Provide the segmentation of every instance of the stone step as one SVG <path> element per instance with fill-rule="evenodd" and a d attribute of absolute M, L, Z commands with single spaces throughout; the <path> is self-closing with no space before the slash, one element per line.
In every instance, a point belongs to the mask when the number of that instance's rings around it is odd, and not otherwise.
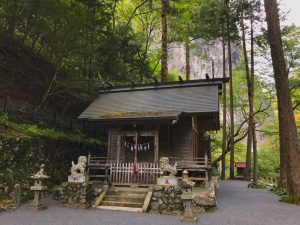
<path fill-rule="evenodd" d="M 148 188 L 140 188 L 124 187 L 111 187 L 110 186 L 109 191 L 122 192 L 140 193 L 144 193 L 148 192 Z"/>
<path fill-rule="evenodd" d="M 120 211 L 135 212 L 143 212 L 142 208 L 125 207 L 111 206 L 101 206 L 103 205 L 99 206 L 96 208 L 107 210 L 116 210 Z"/>
<path fill-rule="evenodd" d="M 118 201 L 110 201 L 104 200 L 101 202 L 101 206 L 108 206 L 125 207 L 138 208 L 142 208 L 143 204 L 143 202 L 141 203 L 132 202 L 124 201 L 126 202 Z"/>
<path fill-rule="evenodd" d="M 148 189 L 144 188 L 133 188 L 115 187 L 111 187 L 113 188 L 109 188 L 103 200 L 98 208 L 106 209 L 110 210 L 114 209 L 116 210 L 131 211 L 142 211 L 142 208 L 144 204 L 144 202 L 148 192 Z"/>
<path fill-rule="evenodd" d="M 111 195 L 107 194 L 104 199 L 104 200 L 111 201 L 129 202 L 134 202 L 143 203 L 145 198 L 145 195 L 141 196 L 136 196 L 128 195 L 130 196 L 115 195 Z"/>
<path fill-rule="evenodd" d="M 120 196 L 125 196 L 140 197 L 145 197 L 147 193 L 148 192 L 134 191 L 127 191 L 115 190 L 111 190 L 109 189 L 107 193 L 107 195 Z"/>

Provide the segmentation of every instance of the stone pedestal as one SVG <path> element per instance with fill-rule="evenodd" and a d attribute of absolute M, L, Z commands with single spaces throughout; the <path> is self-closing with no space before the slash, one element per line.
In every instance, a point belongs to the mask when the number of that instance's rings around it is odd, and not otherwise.
<path fill-rule="evenodd" d="M 94 194 L 94 190 L 92 184 L 93 183 L 87 183 L 71 182 L 66 185 L 64 189 L 64 193 L 62 197 L 62 202 L 64 202 L 65 203 L 67 207 L 76 208 L 87 208 L 91 207 L 96 196 L 97 196 L 102 192 L 102 188 L 98 191 L 100 192 Z"/>
<path fill-rule="evenodd" d="M 180 218 L 181 222 L 191 222 L 195 223 L 197 222 L 197 218 L 198 217 L 194 216 L 192 205 L 192 201 L 194 197 L 193 196 L 191 189 L 185 189 L 184 188 L 183 193 L 181 196 L 182 201 L 183 199 L 184 205 L 184 215 Z"/>
<path fill-rule="evenodd" d="M 163 176 L 159 178 L 157 178 L 157 185 L 164 185 L 169 186 L 167 185 L 177 186 L 178 184 L 178 178 L 177 178 L 174 176 Z"/>
<path fill-rule="evenodd" d="M 47 187 L 45 186 L 32 186 L 31 188 L 30 186 L 30 190 L 34 192 L 34 198 L 31 204 L 31 209 L 35 210 L 36 211 L 47 208 L 41 203 L 40 199 L 41 195 L 40 197 L 41 192 L 47 190 Z"/>
<path fill-rule="evenodd" d="M 182 190 L 180 186 L 162 185 L 155 185 L 157 186 L 153 186 L 152 193 L 153 191 L 151 200 L 150 207 L 151 212 L 159 213 L 163 215 L 181 215 L 183 210 L 183 203 L 181 199 Z"/>
<path fill-rule="evenodd" d="M 87 183 L 88 181 L 88 176 L 84 174 L 72 174 L 68 176 L 68 182 L 71 183 Z"/>

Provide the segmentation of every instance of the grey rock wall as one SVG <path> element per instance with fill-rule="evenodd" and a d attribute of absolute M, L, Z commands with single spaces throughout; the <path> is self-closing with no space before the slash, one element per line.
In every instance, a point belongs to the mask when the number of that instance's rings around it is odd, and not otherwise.
<path fill-rule="evenodd" d="M 219 78 L 223 76 L 223 61 L 222 44 L 221 42 L 217 42 L 211 45 L 209 45 L 200 40 L 195 40 L 192 44 L 191 55 L 190 59 L 191 77 L 194 77 L 196 79 L 205 79 L 205 73 L 212 74 L 212 69 L 211 56 L 214 60 L 215 68 L 215 77 L 219 77 Z M 170 45 L 170 56 L 168 64 L 170 71 L 174 71 L 179 73 L 183 75 L 185 74 L 185 49 L 183 45 L 174 43 Z M 240 50 L 238 46 L 232 43 L 232 56 L 233 66 L 237 65 L 241 55 Z M 227 69 L 228 71 L 228 64 Z"/>

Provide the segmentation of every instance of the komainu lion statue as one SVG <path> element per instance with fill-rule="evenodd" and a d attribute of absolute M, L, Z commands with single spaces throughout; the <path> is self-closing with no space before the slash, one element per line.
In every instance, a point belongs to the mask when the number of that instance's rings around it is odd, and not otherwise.
<path fill-rule="evenodd" d="M 171 166 L 169 162 L 169 158 L 167 157 L 161 157 L 160 160 L 160 175 L 163 176 L 168 174 L 169 173 L 173 176 L 175 176 L 177 172 L 177 162 L 174 163 L 174 166 Z"/>
<path fill-rule="evenodd" d="M 85 156 L 79 156 L 78 161 L 78 162 L 76 165 L 73 160 L 72 162 L 71 173 L 73 175 L 81 174 L 84 175 L 85 173 L 85 169 L 87 165 L 87 157 Z"/>

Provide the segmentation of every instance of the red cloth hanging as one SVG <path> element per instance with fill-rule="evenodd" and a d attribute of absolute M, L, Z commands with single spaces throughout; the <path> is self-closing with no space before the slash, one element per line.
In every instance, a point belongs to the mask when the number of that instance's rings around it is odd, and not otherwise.
<path fill-rule="evenodd" d="M 137 164 L 134 160 L 133 169 L 134 174 L 138 173 L 137 172 Z"/>

